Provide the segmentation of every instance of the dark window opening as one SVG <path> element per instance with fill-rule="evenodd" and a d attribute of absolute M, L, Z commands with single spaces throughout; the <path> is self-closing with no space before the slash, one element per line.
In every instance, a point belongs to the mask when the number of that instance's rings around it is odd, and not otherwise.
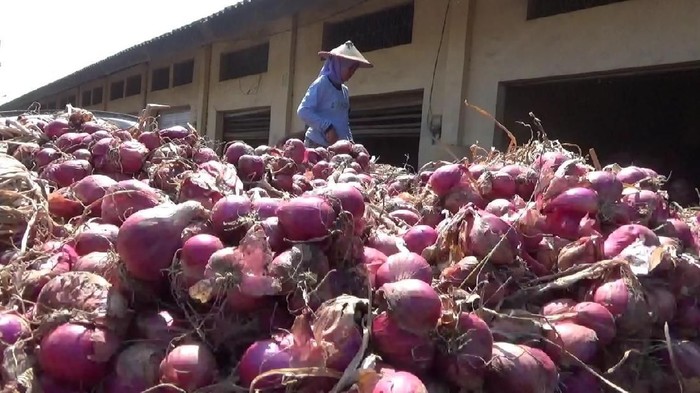
<path fill-rule="evenodd" d="M 585 9 L 622 2 L 627 0 L 528 0 L 527 19 L 534 19 L 572 12 Z"/>
<path fill-rule="evenodd" d="M 506 85 L 502 91 L 504 105 L 499 120 L 515 134 L 520 144 L 525 143 L 530 137 L 530 130 L 515 123 L 521 121 L 530 123 L 528 114 L 531 110 L 541 121 L 549 138 L 578 145 L 586 155 L 590 148 L 594 148 L 602 166 L 616 162 L 624 166 L 631 164 L 651 168 L 665 176 L 670 176 L 667 188 L 674 189 L 671 197 L 682 203 L 687 202 L 697 204 L 698 198 L 692 188 L 700 186 L 700 167 L 687 164 L 693 162 L 700 147 L 700 113 L 697 109 L 697 87 L 700 82 L 700 73 L 696 69 L 641 73 L 630 75 L 614 75 L 562 81 L 535 82 L 517 85 Z M 498 147 L 503 148 L 505 142 L 501 131 L 497 130 L 494 139 Z M 674 188 L 685 181 L 689 183 L 689 187 Z"/>
<path fill-rule="evenodd" d="M 67 97 L 67 103 L 72 105 L 73 106 L 77 106 L 77 104 L 76 95 L 71 95 Z"/>
<path fill-rule="evenodd" d="M 261 74 L 267 72 L 268 68 L 269 46 L 269 42 L 264 44 L 234 52 L 225 53 L 220 56 L 220 81 L 238 78 L 251 75 Z"/>
<path fill-rule="evenodd" d="M 140 94 L 141 92 L 141 82 L 142 80 L 141 75 L 135 75 L 126 79 L 126 91 L 125 96 L 127 97 Z"/>
<path fill-rule="evenodd" d="M 253 108 L 241 110 L 222 112 L 219 113 L 222 125 L 223 139 L 225 142 L 238 141 L 242 141 L 254 147 L 261 145 L 268 144 L 271 118 L 271 107 L 263 107 L 261 108 Z"/>
<path fill-rule="evenodd" d="M 46 102 L 45 108 L 51 110 L 56 109 L 56 101 L 51 101 L 47 103 Z"/>
<path fill-rule="evenodd" d="M 97 87 L 92 90 L 92 102 L 91 100 L 92 105 L 102 104 L 103 100 L 103 88 L 101 87 Z"/>
<path fill-rule="evenodd" d="M 89 106 L 92 104 L 91 101 L 91 95 L 92 91 L 90 90 L 85 90 L 87 91 L 83 91 L 81 95 L 81 105 L 84 106 Z"/>
<path fill-rule="evenodd" d="M 155 69 L 152 71 L 151 84 L 151 91 L 156 91 L 170 88 L 169 87 L 170 81 L 170 67 L 164 67 L 162 68 Z"/>
<path fill-rule="evenodd" d="M 194 58 L 186 61 L 173 64 L 173 86 L 179 86 L 188 84 L 192 83 L 193 79 L 194 67 Z"/>
<path fill-rule="evenodd" d="M 112 82 L 110 86 L 110 100 L 114 100 L 123 98 L 124 96 L 124 80 L 120 81 Z"/>
<path fill-rule="evenodd" d="M 422 110 L 423 90 L 398 92 L 356 97 L 351 97 L 350 114 L 350 124 L 354 141 L 362 144 L 374 155 L 378 156 L 378 162 L 398 166 L 406 166 L 413 170 L 417 170 L 421 126 L 422 122 Z"/>
<path fill-rule="evenodd" d="M 365 52 L 412 43 L 414 8 L 414 2 L 403 5 L 390 8 L 377 12 L 334 23 L 328 23 L 324 26 L 322 46 L 324 50 L 330 50 L 350 39 L 359 50 Z"/>

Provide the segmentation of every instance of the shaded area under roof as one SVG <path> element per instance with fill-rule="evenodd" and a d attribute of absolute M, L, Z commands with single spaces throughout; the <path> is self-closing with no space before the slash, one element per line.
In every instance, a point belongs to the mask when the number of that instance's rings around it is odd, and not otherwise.
<path fill-rule="evenodd" d="M 196 48 L 214 41 L 232 39 L 241 35 L 253 25 L 259 25 L 265 22 L 293 14 L 313 4 L 322 4 L 324 0 L 244 0 L 211 15 L 152 39 L 119 52 L 100 61 L 12 100 L 0 106 L 0 110 L 25 109 L 38 97 L 49 96 L 74 88 L 85 82 L 103 77 L 147 61 L 154 57 L 164 56 L 192 48 Z"/>

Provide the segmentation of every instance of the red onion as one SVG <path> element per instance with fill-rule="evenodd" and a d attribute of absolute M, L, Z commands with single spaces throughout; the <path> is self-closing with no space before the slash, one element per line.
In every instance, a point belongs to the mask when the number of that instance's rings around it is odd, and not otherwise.
<path fill-rule="evenodd" d="M 208 261 L 213 253 L 224 248 L 224 245 L 219 238 L 208 234 L 200 234 L 192 237 L 183 244 L 180 258 L 182 265 L 182 269 L 187 282 L 191 285 L 204 277 L 204 271 Z"/>
<path fill-rule="evenodd" d="M 634 291 L 628 283 L 627 279 L 618 279 L 613 281 L 607 282 L 596 289 L 592 300 L 602 305 L 607 308 L 616 320 L 617 325 L 620 330 L 627 333 L 634 333 L 640 329 L 644 329 L 650 322 L 649 308 L 642 294 Z"/>
<path fill-rule="evenodd" d="M 416 225 L 420 220 L 420 216 L 415 212 L 411 210 L 403 209 L 399 209 L 393 211 L 389 213 L 389 217 L 400 220 L 410 226 Z"/>
<path fill-rule="evenodd" d="M 141 143 L 150 151 L 154 150 L 161 146 L 162 142 L 160 137 L 157 132 L 151 132 L 149 131 L 141 133 L 137 139 L 137 141 Z"/>
<path fill-rule="evenodd" d="M 62 118 L 57 118 L 45 124 L 43 131 L 46 136 L 51 139 L 55 139 L 68 132 L 71 130 L 70 126 L 67 120 Z"/>
<path fill-rule="evenodd" d="M 240 178 L 244 181 L 258 181 L 263 179 L 265 172 L 265 164 L 262 157 L 251 155 L 245 154 L 239 158 L 238 162 L 236 166 L 239 171 Z"/>
<path fill-rule="evenodd" d="M 34 158 L 37 167 L 42 168 L 61 157 L 61 152 L 53 148 L 49 147 L 44 147 L 37 152 Z"/>
<path fill-rule="evenodd" d="M 286 141 L 283 147 L 283 156 L 290 158 L 298 165 L 300 165 L 304 162 L 306 149 L 304 145 L 304 142 L 298 139 L 293 138 Z"/>
<path fill-rule="evenodd" d="M 594 171 L 586 174 L 586 180 L 590 183 L 590 187 L 596 192 L 600 200 L 609 203 L 615 202 L 621 197 L 623 189 L 623 183 L 617 178 L 615 174 L 609 171 Z"/>
<path fill-rule="evenodd" d="M 208 147 L 198 147 L 193 153 L 192 160 L 197 164 L 201 164 L 210 161 L 218 161 L 219 158 L 216 152 L 212 149 Z"/>
<path fill-rule="evenodd" d="M 508 199 L 512 198 L 516 193 L 517 189 L 515 180 L 512 176 L 505 172 L 496 172 L 484 171 L 477 181 L 481 194 L 489 199 L 503 198 Z"/>
<path fill-rule="evenodd" d="M 16 150 L 12 153 L 12 156 L 22 163 L 26 168 L 33 169 L 35 166 L 35 156 L 42 148 L 37 144 L 32 142 L 28 142 L 21 145 L 17 146 Z"/>
<path fill-rule="evenodd" d="M 292 327 L 291 333 L 284 336 L 274 336 L 269 340 L 255 342 L 247 349 L 241 358 L 238 368 L 241 385 L 248 387 L 252 390 L 277 388 L 281 387 L 282 375 L 277 375 L 255 380 L 260 375 L 268 371 L 279 369 L 309 367 L 323 367 L 325 362 L 324 350 L 316 341 L 307 317 L 303 315 L 296 318 Z M 308 391 L 328 391 L 330 387 L 322 389 L 312 389 Z M 298 391 L 305 391 L 303 388 Z M 254 380 L 256 384 L 252 386 Z"/>
<path fill-rule="evenodd" d="M 367 246 L 374 248 L 378 250 L 384 254 L 388 256 L 398 253 L 400 251 L 397 245 L 399 238 L 387 234 L 380 231 L 374 231 L 369 238 L 367 242 Z"/>
<path fill-rule="evenodd" d="M 485 380 L 485 386 L 488 391 L 506 393 L 555 393 L 558 383 L 558 375 L 556 366 L 548 356 L 541 350 L 523 345 L 518 345 L 502 342 L 496 342 L 493 347 L 493 356 Z"/>
<path fill-rule="evenodd" d="M 622 203 L 628 206 L 630 211 L 632 220 L 641 224 L 655 227 L 664 222 L 668 217 L 668 212 L 661 195 L 653 191 L 647 190 L 625 189 L 625 194 L 622 198 Z"/>
<path fill-rule="evenodd" d="M 533 168 L 537 171 L 549 170 L 556 171 L 560 165 L 564 163 L 568 159 L 563 153 L 554 151 L 552 152 L 546 152 L 541 155 L 537 158 L 533 164 Z"/>
<path fill-rule="evenodd" d="M 87 143 L 84 142 L 88 136 L 90 135 L 86 133 L 70 132 L 62 135 L 56 139 L 55 144 L 56 147 L 63 152 L 70 153 L 78 149 L 87 147 Z"/>
<path fill-rule="evenodd" d="M 559 299 L 549 302 L 542 307 L 541 314 L 545 316 L 549 316 L 568 312 L 578 303 L 572 299 L 565 299 Z"/>
<path fill-rule="evenodd" d="M 415 253 L 410 253 L 403 252 L 389 255 L 385 262 L 380 265 L 376 273 L 376 284 L 378 288 L 385 284 L 407 279 L 417 279 L 429 284 L 432 279 L 432 269 L 426 260 L 422 256 Z"/>
<path fill-rule="evenodd" d="M 185 344 L 177 346 L 164 358 L 160 364 L 160 382 L 165 383 L 172 384 L 186 391 L 194 391 L 205 386 L 211 385 L 214 381 L 216 376 L 216 360 L 211 352 L 205 345 L 198 343 L 192 344 Z"/>
<path fill-rule="evenodd" d="M 321 160 L 316 163 L 312 168 L 312 172 L 315 179 L 327 179 L 331 175 L 333 171 L 328 162 Z"/>
<path fill-rule="evenodd" d="M 372 338 L 374 346 L 380 356 L 398 369 L 421 374 L 425 372 L 432 367 L 436 352 L 435 345 L 430 337 L 414 334 L 400 328 L 398 323 L 386 313 L 382 313 L 375 317 L 372 324 Z"/>
<path fill-rule="evenodd" d="M 67 187 L 79 180 L 91 174 L 92 170 L 92 166 L 88 161 L 84 160 L 70 159 L 71 160 L 58 161 L 54 161 L 48 164 L 41 173 L 41 178 L 45 179 L 56 184 L 59 188 L 63 187 Z"/>
<path fill-rule="evenodd" d="M 649 177 L 648 173 L 644 169 L 634 166 L 630 166 L 622 169 L 617 173 L 617 178 L 623 183 L 627 185 L 633 185 L 644 179 Z"/>
<path fill-rule="evenodd" d="M 282 199 L 266 197 L 260 197 L 252 200 L 252 210 L 256 212 L 261 219 L 263 219 L 275 216 L 279 207 L 283 203 Z"/>
<path fill-rule="evenodd" d="M 107 189 L 101 203 L 101 216 L 104 221 L 116 225 L 120 225 L 129 217 L 133 214 L 139 211 L 157 206 L 163 202 L 165 198 L 159 191 L 138 180 L 124 180 L 113 185 Z"/>
<path fill-rule="evenodd" d="M 371 286 L 372 285 L 373 288 L 377 289 L 376 280 L 376 275 L 378 270 L 388 259 L 386 255 L 380 251 L 370 247 L 363 247 L 362 265 L 366 267 Z"/>
<path fill-rule="evenodd" d="M 695 385 L 693 385 L 700 375 L 700 371 L 698 370 L 698 366 L 700 363 L 700 345 L 692 341 L 680 340 L 672 340 L 671 345 L 675 361 L 672 367 L 678 370 L 683 384 L 688 387 Z M 671 366 L 668 351 L 665 347 L 663 350 L 662 358 L 665 362 L 667 366 Z"/>
<path fill-rule="evenodd" d="M 666 236 L 679 239 L 685 248 L 691 248 L 695 245 L 695 241 L 691 230 L 687 223 L 679 219 L 675 218 L 669 218 L 663 225 L 660 229 L 659 234 L 663 236 Z"/>
<path fill-rule="evenodd" d="M 55 380 L 61 382 L 73 385 L 92 386 L 98 384 L 107 373 L 110 359 L 117 352 L 119 345 L 119 339 L 110 332 L 99 328 L 91 328 L 81 325 L 70 323 L 66 323 L 59 326 L 48 334 L 42 339 L 40 349 L 38 353 L 38 361 L 42 371 Z"/>
<path fill-rule="evenodd" d="M 68 219 L 81 215 L 84 209 L 83 205 L 78 201 L 75 198 L 68 188 L 61 188 L 48 195 L 48 206 L 50 214 L 57 217 Z"/>
<path fill-rule="evenodd" d="M 122 350 L 118 355 L 114 364 L 113 372 L 106 380 L 104 389 L 106 393 L 117 393 L 143 391 L 153 387 L 159 383 L 159 365 L 164 356 L 164 350 L 161 346 L 151 343 L 135 343 Z"/>
<path fill-rule="evenodd" d="M 284 233 L 286 238 L 292 241 L 308 241 L 314 239 L 319 239 L 328 236 L 336 218 L 336 215 L 331 206 L 323 198 L 312 196 L 294 198 L 284 203 L 278 208 L 277 213 L 279 219 L 279 223 Z"/>
<path fill-rule="evenodd" d="M 246 228 L 242 219 L 251 213 L 252 205 L 250 200 L 247 196 L 229 195 L 216 202 L 211 210 L 211 220 L 213 224 L 213 228 L 218 237 L 225 241 L 235 242 L 242 237 L 245 232 Z"/>
<path fill-rule="evenodd" d="M 73 152 L 72 155 L 75 159 L 82 160 L 90 161 L 92 159 L 92 155 L 89 150 L 85 149 L 78 149 Z"/>
<path fill-rule="evenodd" d="M 94 252 L 105 252 L 109 251 L 114 247 L 119 229 L 117 226 L 109 224 L 99 224 L 89 223 L 84 226 L 75 238 L 75 249 L 79 256 L 85 255 Z"/>
<path fill-rule="evenodd" d="M 364 197 L 358 188 L 350 184 L 334 184 L 329 186 L 325 189 L 320 191 L 321 195 L 325 196 L 326 200 L 333 206 L 338 206 L 343 210 L 349 212 L 354 217 L 363 217 L 365 210 L 365 204 Z"/>
<path fill-rule="evenodd" d="M 282 286 L 282 294 L 289 294 L 293 292 L 302 284 L 307 284 L 307 281 L 311 281 L 308 286 L 312 287 L 324 278 L 330 269 L 328 259 L 321 249 L 316 246 L 303 244 L 292 246 L 291 248 L 280 253 L 273 259 L 268 268 L 269 274 L 279 280 Z"/>
<path fill-rule="evenodd" d="M 515 208 L 512 202 L 506 199 L 495 199 L 490 202 L 486 205 L 485 211 L 499 217 L 501 217 L 514 211 Z"/>
<path fill-rule="evenodd" d="M 378 294 L 381 303 L 387 311 L 389 317 L 397 323 L 401 329 L 417 334 L 424 334 L 435 328 L 440 317 L 441 313 L 441 301 L 436 291 L 428 284 L 423 281 L 416 279 L 405 279 L 394 282 L 384 284 L 378 289 Z M 421 310 L 417 314 L 416 310 Z"/>
<path fill-rule="evenodd" d="M 254 151 L 252 147 L 242 142 L 233 142 L 227 147 L 225 152 L 224 157 L 227 162 L 232 164 L 238 166 L 239 160 L 243 155 L 255 156 Z"/>
<path fill-rule="evenodd" d="M 116 138 L 121 141 L 128 141 L 133 140 L 133 137 L 129 131 L 127 130 L 121 129 L 123 130 L 119 130 L 113 131 L 112 135 Z"/>
<path fill-rule="evenodd" d="M 270 248 L 273 252 L 281 252 L 289 247 L 289 243 L 284 240 L 284 235 L 279 225 L 279 219 L 276 217 L 268 217 L 260 223 L 267 238 Z"/>
<path fill-rule="evenodd" d="M 604 243 L 604 253 L 606 258 L 613 258 L 617 256 L 626 248 L 637 240 L 641 240 L 645 246 L 658 246 L 660 243 L 657 235 L 649 229 L 641 225 L 633 224 L 625 225 L 618 228 L 608 235 Z"/>
<path fill-rule="evenodd" d="M 116 266 L 117 259 L 114 254 L 106 252 L 91 252 L 79 258 L 72 267 L 71 271 L 80 271 L 93 273 L 106 278 L 111 284 L 112 276 L 118 272 Z"/>
<path fill-rule="evenodd" d="M 598 338 L 595 331 L 586 327 L 574 323 L 566 322 L 553 324 L 554 329 L 547 331 L 547 339 L 554 344 L 548 342 L 545 346 L 547 353 L 554 361 L 563 366 L 573 366 L 579 364 L 568 353 L 586 363 L 592 361 L 598 352 Z"/>
<path fill-rule="evenodd" d="M 384 373 L 380 379 L 378 380 L 371 393 L 427 393 L 428 390 L 419 378 L 412 374 L 404 371 L 400 371 L 398 372 Z"/>
<path fill-rule="evenodd" d="M 439 351 L 438 360 L 439 369 L 446 379 L 454 385 L 467 390 L 478 390 L 482 384 L 482 379 L 488 362 L 490 361 L 493 347 L 493 337 L 488 325 L 475 314 L 463 312 L 449 325 L 441 327 L 441 337 L 446 338 L 446 346 Z"/>
<path fill-rule="evenodd" d="M 466 217 L 466 230 L 468 234 L 461 239 L 461 244 L 462 250 L 475 256 L 481 259 L 488 257 L 491 263 L 499 265 L 506 265 L 511 264 L 515 261 L 515 257 L 520 253 L 520 242 L 515 231 L 506 222 L 490 213 L 472 211 Z M 506 241 L 501 241 L 505 235 Z"/>
<path fill-rule="evenodd" d="M 462 207 L 472 204 L 479 208 L 485 207 L 485 201 L 476 189 L 470 184 L 459 184 L 452 188 L 444 198 L 443 207 L 455 215 Z"/>
<path fill-rule="evenodd" d="M 127 271 L 136 278 L 147 281 L 157 281 L 163 274 L 162 270 L 169 267 L 175 253 L 182 245 L 180 235 L 183 230 L 191 221 L 204 213 L 202 206 L 196 202 L 186 202 L 178 205 L 163 205 L 138 211 L 127 218 L 120 228 L 117 239 L 117 251 L 125 264 Z"/>
<path fill-rule="evenodd" d="M 179 125 L 177 125 L 164 129 L 158 131 L 159 135 L 164 139 L 170 139 L 179 143 L 185 143 L 192 144 L 195 140 L 196 134 L 192 130 Z"/>
<path fill-rule="evenodd" d="M 330 152 L 336 155 L 345 154 L 351 154 L 353 150 L 353 143 L 350 141 L 341 139 L 336 142 L 327 148 Z"/>
<path fill-rule="evenodd" d="M 432 227 L 425 225 L 416 225 L 404 233 L 403 237 L 406 247 L 409 251 L 420 255 L 424 249 L 435 244 L 438 237 L 437 231 Z"/>
<path fill-rule="evenodd" d="M 569 311 L 574 314 L 570 320 L 574 323 L 586 327 L 595 331 L 598 339 L 602 345 L 607 345 L 612 342 L 616 335 L 616 330 L 615 320 L 612 314 L 605 307 L 598 303 L 592 302 L 580 302 Z"/>
<path fill-rule="evenodd" d="M 581 217 L 587 215 L 595 215 L 598 210 L 598 195 L 594 190 L 580 187 L 575 187 L 570 189 L 569 189 L 558 195 L 545 206 L 544 211 L 545 213 L 558 212 L 577 214 Z"/>
<path fill-rule="evenodd" d="M 440 197 L 444 197 L 445 196 L 466 177 L 469 178 L 469 173 L 464 165 L 460 164 L 448 164 L 436 169 L 431 176 L 428 182 L 429 186 L 434 193 Z"/>
<path fill-rule="evenodd" d="M 21 316 L 12 312 L 2 312 L 0 315 L 0 337 L 2 337 L 2 341 L 0 343 L 0 361 L 2 361 L 4 357 L 4 352 L 8 347 L 13 345 L 21 339 L 28 338 L 31 333 L 31 329 L 28 322 Z"/>
<path fill-rule="evenodd" d="M 141 170 L 147 154 L 148 154 L 148 149 L 140 142 L 131 140 L 120 143 L 117 153 L 118 155 L 118 166 L 119 172 L 126 174 L 134 174 Z"/>

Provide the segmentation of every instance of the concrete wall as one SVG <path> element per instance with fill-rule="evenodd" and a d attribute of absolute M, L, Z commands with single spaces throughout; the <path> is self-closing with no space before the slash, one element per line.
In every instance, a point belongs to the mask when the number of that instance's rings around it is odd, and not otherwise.
<path fill-rule="evenodd" d="M 497 106 L 498 82 L 596 72 L 696 61 L 700 60 L 700 41 L 696 39 L 700 17 L 700 2 L 693 0 L 634 0 L 538 19 L 526 20 L 526 0 L 478 0 L 476 4 L 471 59 L 468 75 L 468 97 L 470 101 L 495 114 Z M 466 114 L 464 125 L 466 132 L 464 143 L 469 144 L 477 140 L 484 145 L 491 144 L 494 130 L 492 122 L 470 111 Z"/>
<path fill-rule="evenodd" d="M 146 98 L 146 103 L 169 105 L 174 109 L 190 109 L 190 123 L 196 124 L 199 118 L 200 104 L 198 94 L 204 81 L 198 76 L 203 75 L 207 60 L 204 48 L 199 49 L 185 52 L 169 57 L 154 59 L 148 64 L 148 82 Z M 174 76 L 174 63 L 186 61 L 194 58 L 194 66 L 192 83 L 173 87 L 172 81 Z M 165 67 L 170 67 L 170 88 L 154 91 L 151 88 L 151 76 L 154 69 L 162 68 Z"/>

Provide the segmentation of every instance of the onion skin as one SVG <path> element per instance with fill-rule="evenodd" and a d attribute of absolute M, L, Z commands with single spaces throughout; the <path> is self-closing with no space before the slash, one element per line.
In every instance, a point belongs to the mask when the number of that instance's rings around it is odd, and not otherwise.
<path fill-rule="evenodd" d="M 436 327 L 441 314 L 441 301 L 436 291 L 428 284 L 423 281 L 416 279 L 406 279 L 391 283 L 387 283 L 381 286 L 378 291 L 378 295 L 385 307 L 390 318 L 397 322 L 401 329 L 417 334 L 425 334 Z M 420 309 L 420 313 L 415 312 Z"/>
<path fill-rule="evenodd" d="M 110 359 L 117 352 L 120 340 L 108 331 L 97 328 L 89 328 L 79 324 L 66 323 L 59 326 L 48 334 L 42 339 L 38 357 L 39 364 L 44 372 L 56 381 L 72 385 L 93 386 L 100 382 L 107 373 Z"/>
<path fill-rule="evenodd" d="M 559 299 L 550 302 L 544 305 L 541 312 L 542 316 L 549 316 L 569 312 L 577 304 L 575 300 L 571 299 Z"/>
<path fill-rule="evenodd" d="M 511 226 L 501 219 L 491 214 L 482 211 L 478 213 L 474 212 L 467 216 L 463 231 L 466 231 L 467 235 L 462 237 L 461 242 L 462 250 L 469 255 L 473 255 L 480 259 L 488 257 L 490 262 L 496 265 L 509 265 L 513 263 L 517 255 L 519 255 L 521 245 L 519 240 L 515 231 L 511 230 Z M 506 240 L 502 241 L 502 236 L 506 236 Z"/>
<path fill-rule="evenodd" d="M 386 255 L 387 257 L 400 252 L 400 250 L 397 245 L 398 239 L 394 236 L 378 231 L 375 231 L 370 237 L 367 242 L 367 246 L 376 249 Z"/>
<path fill-rule="evenodd" d="M 506 393 L 555 393 L 558 383 L 558 375 L 556 366 L 548 356 L 540 350 L 523 345 L 518 345 L 502 342 L 494 343 L 493 357 L 485 379 L 485 386 L 488 391 Z"/>
<path fill-rule="evenodd" d="M 119 229 L 117 226 L 109 224 L 88 224 L 75 238 L 75 251 L 81 256 L 94 252 L 106 252 L 111 250 L 116 242 L 117 236 Z"/>
<path fill-rule="evenodd" d="M 195 344 L 186 344 L 177 346 L 164 358 L 160 364 L 160 382 L 172 384 L 187 391 L 194 391 L 199 388 L 210 385 L 214 382 L 216 375 L 216 360 L 210 350 L 202 344 L 197 343 Z"/>
<path fill-rule="evenodd" d="M 105 222 L 119 226 L 131 215 L 141 210 L 156 207 L 164 200 L 164 196 L 160 194 L 157 190 L 140 181 L 131 179 L 119 182 L 109 188 L 102 199 L 101 206 L 101 217 Z"/>
<path fill-rule="evenodd" d="M 334 347 L 326 350 L 326 366 L 332 369 L 343 372 L 351 362 L 356 353 L 360 350 L 362 343 L 362 334 L 355 320 L 357 315 L 367 311 L 367 303 L 357 297 L 346 295 L 342 295 L 336 298 L 323 303 L 316 312 L 316 316 L 312 326 L 313 333 L 316 340 L 330 344 Z"/>
<path fill-rule="evenodd" d="M 432 269 L 426 260 L 421 256 L 415 253 L 408 253 L 402 252 L 386 257 L 386 261 L 380 264 L 376 273 L 376 285 L 379 287 L 385 284 L 395 282 L 406 279 L 417 279 L 429 284 L 432 282 Z"/>
<path fill-rule="evenodd" d="M 374 318 L 372 326 L 372 340 L 377 351 L 380 356 L 399 370 L 406 371 L 421 375 L 427 371 L 432 367 L 436 352 L 435 344 L 429 337 L 417 335 L 401 329 L 397 323 L 389 317 L 387 313 L 383 313 Z"/>
<path fill-rule="evenodd" d="M 213 228 L 217 236 L 221 239 L 227 242 L 237 242 L 243 235 L 246 227 L 241 225 L 240 219 L 250 214 L 252 207 L 250 199 L 245 196 L 233 195 L 229 195 L 216 202 L 211 210 L 211 220 L 213 224 Z"/>

